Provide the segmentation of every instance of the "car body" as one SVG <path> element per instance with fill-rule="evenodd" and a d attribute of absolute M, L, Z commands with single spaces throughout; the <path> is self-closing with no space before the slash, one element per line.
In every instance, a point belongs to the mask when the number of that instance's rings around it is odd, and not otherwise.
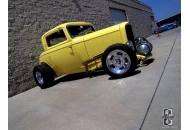
<path fill-rule="evenodd" d="M 170 30 L 175 28 L 179 26 L 175 23 L 170 23 L 168 24 L 167 25 L 167 30 Z"/>
<path fill-rule="evenodd" d="M 160 33 L 166 31 L 173 29 L 177 27 L 178 27 L 176 23 L 168 23 L 170 24 L 166 24 L 162 26 L 158 27 L 158 30 Z"/>
<path fill-rule="evenodd" d="M 139 45 L 142 52 L 146 51 L 145 55 L 138 54 L 136 48 L 132 28 L 129 22 L 125 22 L 103 29 L 96 31 L 91 23 L 85 22 L 69 22 L 60 25 L 52 29 L 44 34 L 41 39 L 44 51 L 40 56 L 39 61 L 40 69 L 39 66 L 35 67 L 33 72 L 35 80 L 39 86 L 44 86 L 39 83 L 40 78 L 45 78 L 41 75 L 50 75 L 51 71 L 51 75 L 58 76 L 68 74 L 78 73 L 83 72 L 87 72 L 87 73 L 103 66 L 102 63 L 102 58 L 106 50 L 109 51 L 109 47 L 114 46 L 110 50 L 113 50 L 117 48 L 121 48 L 121 53 L 124 55 L 119 59 L 117 55 L 116 57 L 118 64 L 114 61 L 115 65 L 119 66 L 119 63 L 124 65 L 125 59 L 129 58 L 130 61 L 138 59 L 144 60 L 151 51 L 147 49 L 147 45 Z M 110 68 L 113 72 L 109 75 L 113 75 L 114 69 Z M 105 62 L 106 65 L 110 63 Z M 42 65 L 47 67 L 43 68 Z M 128 50 L 130 54 L 128 56 Z M 116 46 L 112 45 L 118 44 Z M 133 57 L 133 59 L 130 58 Z M 120 71 L 120 69 L 117 70 Z"/>

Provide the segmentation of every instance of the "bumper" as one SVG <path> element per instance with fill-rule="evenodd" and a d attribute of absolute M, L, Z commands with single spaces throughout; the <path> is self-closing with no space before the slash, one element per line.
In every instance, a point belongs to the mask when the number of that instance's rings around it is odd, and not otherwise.
<path fill-rule="evenodd" d="M 138 60 L 142 60 L 140 61 L 143 62 L 147 60 L 152 57 L 152 53 L 148 54 L 150 55 L 145 56 L 137 54 L 138 55 L 136 55 Z"/>

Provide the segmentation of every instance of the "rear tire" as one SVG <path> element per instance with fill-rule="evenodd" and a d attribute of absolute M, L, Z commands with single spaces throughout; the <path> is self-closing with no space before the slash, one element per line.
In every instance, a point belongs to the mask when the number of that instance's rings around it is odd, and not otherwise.
<path fill-rule="evenodd" d="M 129 47 L 123 44 L 115 44 L 107 48 L 103 54 L 102 59 L 102 65 L 104 69 L 111 77 L 116 78 L 122 78 L 127 76 L 131 74 L 136 69 L 137 61 L 136 53 Z"/>
<path fill-rule="evenodd" d="M 37 84 L 38 84 L 41 89 L 48 88 L 46 87 L 51 87 L 53 85 L 54 81 L 54 72 L 48 65 L 44 64 L 36 66 L 35 66 L 33 70 L 33 76 Z"/>

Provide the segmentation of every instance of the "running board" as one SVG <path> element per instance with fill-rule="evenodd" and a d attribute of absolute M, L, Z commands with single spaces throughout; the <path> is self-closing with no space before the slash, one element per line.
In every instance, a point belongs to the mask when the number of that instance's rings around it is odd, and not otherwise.
<path fill-rule="evenodd" d="M 102 54 L 98 55 L 89 60 L 86 61 L 81 64 L 84 66 L 85 66 L 85 70 L 88 75 L 89 75 L 88 65 L 92 62 L 102 57 Z"/>

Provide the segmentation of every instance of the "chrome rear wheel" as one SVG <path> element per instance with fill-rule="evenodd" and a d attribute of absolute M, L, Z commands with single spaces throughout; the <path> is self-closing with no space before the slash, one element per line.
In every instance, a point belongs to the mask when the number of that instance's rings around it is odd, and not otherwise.
<path fill-rule="evenodd" d="M 53 69 L 51 69 L 48 65 L 44 64 L 36 66 L 35 66 L 33 70 L 33 76 L 36 82 L 39 86 L 39 87 L 43 89 L 51 86 L 54 84 L 54 73 Z"/>
<path fill-rule="evenodd" d="M 37 80 L 39 84 L 43 85 L 44 84 L 44 80 L 41 73 L 37 71 L 36 72 L 35 77 L 36 75 L 36 80 Z"/>

